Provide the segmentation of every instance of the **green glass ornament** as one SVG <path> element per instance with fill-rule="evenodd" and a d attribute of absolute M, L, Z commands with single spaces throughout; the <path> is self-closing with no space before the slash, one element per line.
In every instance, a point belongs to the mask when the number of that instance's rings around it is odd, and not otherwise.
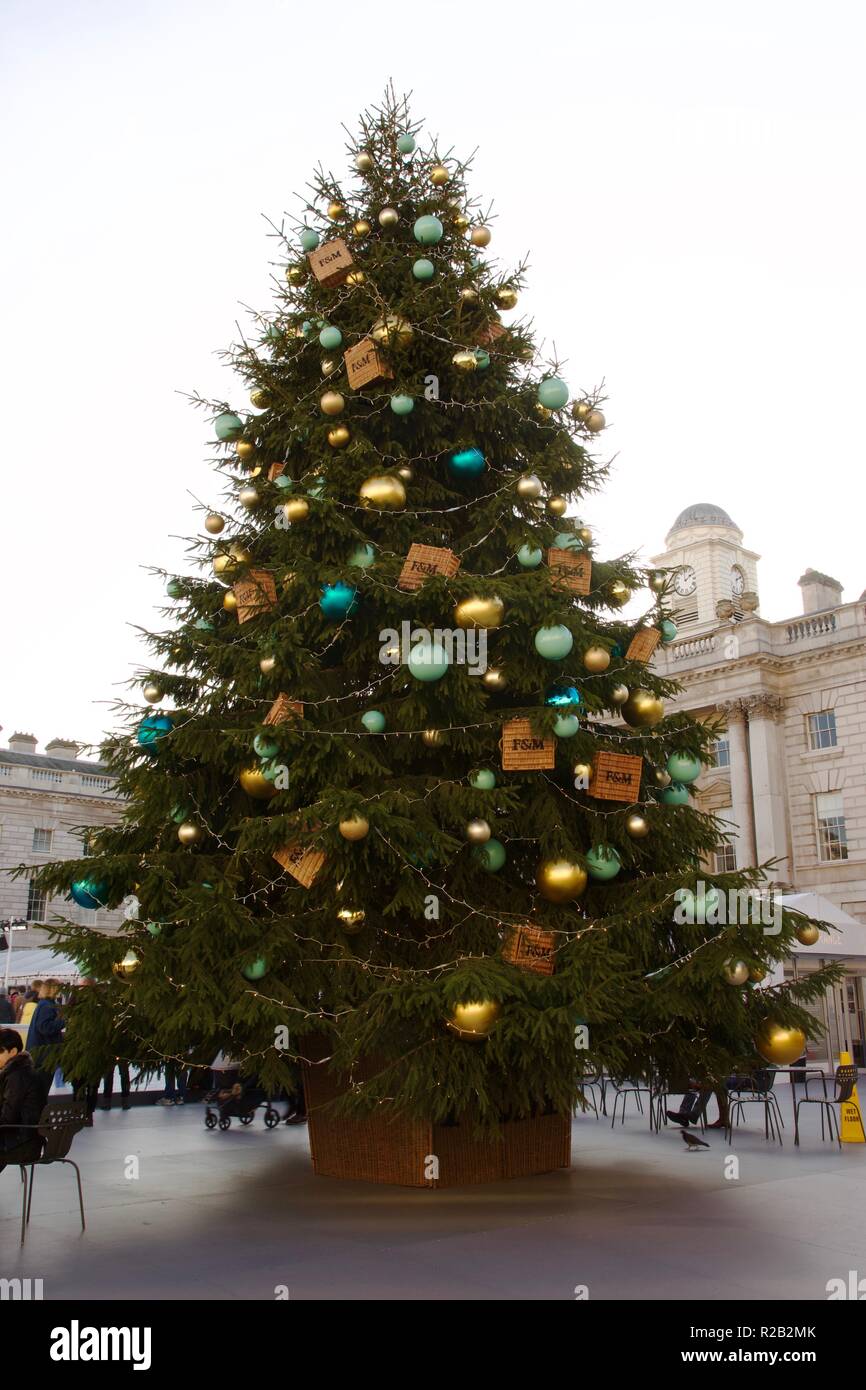
<path fill-rule="evenodd" d="M 478 370 L 486 370 L 490 365 L 490 355 L 485 349 L 479 348 L 475 348 L 475 354 Z"/>
<path fill-rule="evenodd" d="M 383 732 L 386 727 L 386 719 L 383 713 L 377 710 L 368 710 L 361 717 L 361 722 L 365 729 L 370 733 L 378 734 Z"/>
<path fill-rule="evenodd" d="M 542 626 L 535 634 L 534 643 L 536 651 L 546 660 L 555 661 L 564 659 L 572 650 L 574 639 L 569 629 L 563 625 Z"/>
<path fill-rule="evenodd" d="M 496 872 L 502 868 L 506 861 L 506 849 L 497 838 L 491 838 L 486 843 L 473 846 L 472 851 L 472 857 L 479 866 L 487 872 Z"/>
<path fill-rule="evenodd" d="M 613 847 L 605 845 L 598 845 L 591 848 L 586 854 L 585 859 L 587 870 L 591 878 L 601 881 L 608 881 L 614 878 L 620 872 L 621 862 L 619 854 Z"/>
<path fill-rule="evenodd" d="M 368 543 L 363 543 L 355 546 L 350 552 L 347 558 L 347 563 L 351 566 L 361 568 L 366 568 L 370 566 L 375 562 L 376 556 L 376 552 L 375 547 Z"/>
<path fill-rule="evenodd" d="M 584 543 L 578 536 L 571 532 L 561 532 L 555 536 L 553 544 L 554 548 L 579 551 L 585 548 Z"/>
<path fill-rule="evenodd" d="M 445 675 L 449 666 L 448 653 L 442 645 L 435 641 L 424 641 L 415 645 L 410 651 L 407 664 L 410 672 L 414 678 L 423 682 L 436 682 Z"/>
<path fill-rule="evenodd" d="M 470 774 L 469 781 L 471 788 L 479 790 L 492 790 L 496 785 L 496 775 L 491 769 L 481 768 Z"/>
<path fill-rule="evenodd" d="M 166 592 L 169 597 L 174 598 L 182 597 L 183 589 L 178 580 L 170 580 L 166 587 Z"/>
<path fill-rule="evenodd" d="M 267 963 L 265 958 L 258 958 L 250 964 L 242 969 L 242 974 L 247 980 L 252 982 L 262 979 L 267 972 Z"/>
<path fill-rule="evenodd" d="M 682 784 L 688 784 L 696 780 L 702 770 L 702 764 L 700 760 L 689 753 L 682 751 L 675 751 L 670 754 L 667 760 L 666 768 L 673 781 Z"/>
<path fill-rule="evenodd" d="M 525 542 L 519 549 L 517 553 L 518 562 L 521 567 L 529 569 L 537 568 L 541 563 L 543 559 L 543 551 L 540 547 L 535 547 Z"/>
<path fill-rule="evenodd" d="M 396 394 L 390 398 L 390 406 L 392 411 L 399 416 L 405 416 L 409 414 L 413 411 L 415 402 L 411 396 L 404 394 Z"/>
<path fill-rule="evenodd" d="M 243 431 L 244 425 L 239 416 L 231 412 L 223 412 L 214 420 L 214 428 L 217 438 L 224 442 L 238 438 Z"/>
<path fill-rule="evenodd" d="M 343 338 L 340 329 L 334 326 L 324 326 L 319 333 L 319 342 L 322 348 L 326 350 L 334 350 L 342 344 Z"/>
<path fill-rule="evenodd" d="M 579 730 L 579 721 L 576 715 L 563 715 L 558 717 L 554 724 L 553 731 L 557 738 L 569 738 L 574 736 Z"/>
<path fill-rule="evenodd" d="M 414 278 L 420 281 L 428 281 L 435 275 L 435 267 L 433 262 L 425 258 L 419 258 L 413 264 L 412 271 Z"/>
<path fill-rule="evenodd" d="M 669 786 L 663 789 L 660 794 L 660 799 L 663 804 L 671 806 L 680 806 L 689 804 L 689 790 L 687 786 L 676 782 L 672 782 Z"/>
<path fill-rule="evenodd" d="M 266 735 L 262 734 L 257 734 L 253 740 L 253 747 L 256 754 L 263 759 L 270 759 L 276 757 L 280 750 L 279 744 L 274 740 Z"/>
<path fill-rule="evenodd" d="M 397 147 L 400 153 L 407 154 L 414 152 L 416 145 L 415 137 L 409 132 L 403 132 L 397 136 Z"/>
<path fill-rule="evenodd" d="M 309 228 L 304 228 L 300 234 L 299 240 L 303 251 L 308 253 L 316 249 L 319 244 L 319 237 L 317 233 Z"/>
<path fill-rule="evenodd" d="M 444 233 L 444 227 L 439 218 L 431 215 L 425 215 L 417 219 L 413 228 L 413 233 L 417 241 L 424 245 L 435 245 L 440 241 Z"/>
<path fill-rule="evenodd" d="M 671 620 L 666 618 L 659 625 L 662 637 L 662 641 L 666 643 L 672 642 L 677 636 L 677 628 L 675 623 Z"/>
<path fill-rule="evenodd" d="M 549 377 L 541 381 L 537 389 L 537 396 L 539 403 L 548 409 L 560 409 L 568 402 L 569 392 L 567 384 L 557 377 Z"/>

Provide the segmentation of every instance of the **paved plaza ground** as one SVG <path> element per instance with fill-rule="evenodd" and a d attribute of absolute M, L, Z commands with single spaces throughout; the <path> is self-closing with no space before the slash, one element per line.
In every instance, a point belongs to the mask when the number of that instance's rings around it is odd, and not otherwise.
<path fill-rule="evenodd" d="M 756 1116 L 729 1149 L 719 1131 L 707 1134 L 711 1151 L 688 1152 L 674 1127 L 651 1135 L 646 1117 L 629 1114 L 624 1127 L 587 1115 L 575 1119 L 572 1169 L 528 1180 L 440 1191 L 397 1189 L 318 1178 L 311 1172 L 306 1127 L 265 1130 L 260 1111 L 251 1127 L 207 1132 L 202 1105 L 165 1109 L 148 1105 L 96 1114 L 93 1128 L 78 1135 L 73 1152 L 84 1174 L 87 1231 L 81 1235 L 73 1172 L 58 1166 L 37 1173 L 32 1222 L 23 1254 L 19 1249 L 19 1176 L 16 1168 L 0 1174 L 0 1276 L 42 1278 L 45 1299 L 274 1299 L 277 1286 L 286 1286 L 291 1299 L 478 1300 L 570 1300 L 583 1284 L 592 1300 L 825 1300 L 827 1280 L 866 1272 L 866 1146 L 821 1144 L 815 1112 L 804 1145 L 795 1151 L 788 1095 L 784 1094 L 784 1149 L 767 1142 Z M 725 1177 L 728 1155 L 739 1158 L 739 1178 Z"/>

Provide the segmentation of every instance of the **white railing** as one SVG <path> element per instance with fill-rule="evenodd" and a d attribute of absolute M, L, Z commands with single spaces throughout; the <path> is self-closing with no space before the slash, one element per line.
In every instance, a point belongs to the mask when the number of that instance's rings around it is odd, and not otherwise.
<path fill-rule="evenodd" d="M 674 660 L 680 660 L 713 652 L 717 647 L 717 640 L 715 634 L 710 634 L 702 637 L 690 639 L 674 644 L 668 648 Z"/>
<path fill-rule="evenodd" d="M 795 642 L 806 638 L 828 634 L 836 630 L 836 616 L 831 612 L 801 619 L 790 623 L 786 625 L 787 642 Z"/>

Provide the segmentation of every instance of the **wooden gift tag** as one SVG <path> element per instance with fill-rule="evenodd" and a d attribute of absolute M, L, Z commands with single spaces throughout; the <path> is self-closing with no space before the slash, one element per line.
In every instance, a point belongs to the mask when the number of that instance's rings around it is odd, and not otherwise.
<path fill-rule="evenodd" d="M 582 595 L 589 593 L 591 581 L 591 560 L 587 553 L 567 549 L 550 548 L 546 554 L 553 587 Z"/>
<path fill-rule="evenodd" d="M 347 246 L 341 238 L 337 238 L 320 246 L 307 255 L 314 277 L 324 286 L 334 286 L 342 283 L 346 278 L 354 262 Z"/>
<path fill-rule="evenodd" d="M 620 754 L 605 750 L 600 750 L 593 759 L 589 790 L 589 794 L 596 798 L 632 803 L 639 800 L 641 775 L 643 762 L 640 756 Z"/>
<path fill-rule="evenodd" d="M 459 569 L 460 559 L 448 548 L 436 547 L 413 543 L 410 547 L 398 580 L 398 587 L 405 590 L 414 590 L 420 588 L 426 578 L 435 575 L 454 576 Z"/>
<path fill-rule="evenodd" d="M 644 662 L 649 662 L 661 638 L 661 632 L 653 627 L 639 630 L 633 637 L 625 654 L 627 659 Z"/>
<path fill-rule="evenodd" d="M 274 579 L 266 570 L 251 570 L 247 578 L 240 580 L 232 587 L 237 603 L 237 619 L 240 624 L 248 620 L 276 605 L 276 587 Z"/>
<path fill-rule="evenodd" d="M 481 346 L 488 346 L 507 333 L 507 330 L 501 322 L 494 321 L 484 326 L 476 336 L 477 343 Z"/>
<path fill-rule="evenodd" d="M 273 703 L 268 713 L 262 722 L 266 725 L 275 725 L 284 722 L 294 715 L 299 718 L 303 718 L 303 703 L 291 700 L 285 693 L 280 693 Z"/>
<path fill-rule="evenodd" d="M 393 373 L 386 360 L 372 339 L 366 338 L 343 354 L 350 388 L 356 390 L 362 386 L 376 381 L 393 378 Z"/>
<path fill-rule="evenodd" d="M 515 718 L 503 724 L 501 741 L 503 770 L 511 771 L 553 769 L 555 765 L 555 737 L 546 738 L 533 732 L 530 720 L 526 718 Z"/>
<path fill-rule="evenodd" d="M 282 475 L 286 467 L 286 462 L 274 462 L 269 465 L 267 477 L 269 481 L 274 482 L 276 478 Z"/>
<path fill-rule="evenodd" d="M 544 975 L 552 975 L 555 970 L 555 956 L 556 938 L 555 933 L 527 924 L 520 926 L 511 926 L 506 929 L 506 937 L 502 952 L 503 959 L 519 968 Z"/>
<path fill-rule="evenodd" d="M 325 862 L 325 853 L 299 844 L 292 844 L 274 852 L 272 857 L 303 886 L 309 888 L 313 885 Z"/>

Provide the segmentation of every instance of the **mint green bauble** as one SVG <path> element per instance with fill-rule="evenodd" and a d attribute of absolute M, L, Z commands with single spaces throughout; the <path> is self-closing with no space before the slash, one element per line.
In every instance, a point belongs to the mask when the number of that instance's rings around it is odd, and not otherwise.
<path fill-rule="evenodd" d="M 320 498 L 324 495 L 325 485 L 325 478 L 321 476 L 315 476 L 306 487 L 306 491 L 307 495 L 315 498 Z"/>
<path fill-rule="evenodd" d="M 689 803 L 689 790 L 687 786 L 673 781 L 670 785 L 662 790 L 660 795 L 660 799 L 663 804 L 671 806 L 681 806 Z"/>
<path fill-rule="evenodd" d="M 417 219 L 413 228 L 415 240 L 424 245 L 436 245 L 441 239 L 445 229 L 439 218 L 431 215 L 425 215 Z"/>
<path fill-rule="evenodd" d="M 235 414 L 231 412 L 223 412 L 214 420 L 214 428 L 217 438 L 222 441 L 234 440 L 239 437 L 244 428 L 243 421 Z"/>
<path fill-rule="evenodd" d="M 375 562 L 376 556 L 376 550 L 371 544 L 363 543 L 355 546 L 350 552 L 347 558 L 347 562 L 351 567 L 366 568 L 370 566 Z"/>
<path fill-rule="evenodd" d="M 568 628 L 561 624 L 541 627 L 536 633 L 534 640 L 535 649 L 544 659 L 554 661 L 562 660 L 571 652 L 574 641 L 573 635 Z"/>
<path fill-rule="evenodd" d="M 666 643 L 672 642 L 676 638 L 678 630 L 675 623 L 669 619 L 664 619 L 659 625 L 662 637 L 662 641 Z"/>
<path fill-rule="evenodd" d="M 400 152 L 404 154 L 409 154 L 415 151 L 416 145 L 415 137 L 409 132 L 404 132 L 397 136 L 397 147 Z"/>
<path fill-rule="evenodd" d="M 285 764 L 281 762 L 277 756 L 274 757 L 262 759 L 260 763 L 260 772 L 267 782 L 275 782 L 280 773 L 285 770 Z"/>
<path fill-rule="evenodd" d="M 517 553 L 518 562 L 523 568 L 532 569 L 536 568 L 541 564 L 543 557 L 543 549 L 524 543 L 519 549 Z"/>
<path fill-rule="evenodd" d="M 479 790 L 492 790 L 496 785 L 496 779 L 495 774 L 491 769 L 481 768 L 470 774 L 469 781 L 471 788 Z"/>
<path fill-rule="evenodd" d="M 449 657 L 445 649 L 440 643 L 433 641 L 425 641 L 415 645 L 410 652 L 407 664 L 410 672 L 414 678 L 423 682 L 436 682 L 445 675 L 449 666 Z"/>
<path fill-rule="evenodd" d="M 343 339 L 340 329 L 334 326 L 329 325 L 322 328 L 319 334 L 319 342 L 322 348 L 328 350 L 336 350 L 342 343 Z"/>
<path fill-rule="evenodd" d="M 283 490 L 291 488 L 293 484 L 293 480 L 285 474 L 280 474 L 275 480 L 275 486 L 280 489 Z"/>
<path fill-rule="evenodd" d="M 562 532 L 555 536 L 553 544 L 554 548 L 570 550 L 582 550 L 585 548 L 584 543 L 578 536 L 571 532 Z"/>
<path fill-rule="evenodd" d="M 182 586 L 177 580 L 170 580 L 166 587 L 166 592 L 169 597 L 174 598 L 178 598 L 182 596 L 183 590 Z"/>
<path fill-rule="evenodd" d="M 361 722 L 365 729 L 370 733 L 378 734 L 384 732 L 386 725 L 386 720 L 384 714 L 377 710 L 368 710 L 361 717 Z"/>
<path fill-rule="evenodd" d="M 273 739 L 263 734 L 257 734 L 253 740 L 253 748 L 258 757 L 265 759 L 275 758 L 280 750 L 279 744 Z"/>
<path fill-rule="evenodd" d="M 569 395 L 568 387 L 560 378 L 550 377 L 541 381 L 537 389 L 537 397 L 540 404 L 549 409 L 560 409 L 567 403 Z"/>
<path fill-rule="evenodd" d="M 579 719 L 574 715 L 563 715 L 558 717 L 554 724 L 553 729 L 554 734 L 559 738 L 569 738 L 574 736 L 579 730 Z"/>
<path fill-rule="evenodd" d="M 413 411 L 415 403 L 413 397 L 402 393 L 398 393 L 391 397 L 390 402 L 391 409 L 397 416 L 405 416 L 409 414 Z"/>
<path fill-rule="evenodd" d="M 249 981 L 256 981 L 261 979 L 267 972 L 267 961 L 263 958 L 258 958 L 249 965 L 243 968 L 242 973 L 245 978 Z"/>
<path fill-rule="evenodd" d="M 488 872 L 496 872 L 503 867 L 506 861 L 506 852 L 504 847 L 498 839 L 492 838 L 485 843 L 475 845 L 472 850 L 472 857 L 481 868 Z"/>
<path fill-rule="evenodd" d="M 148 922 L 145 925 L 147 931 L 152 937 L 157 938 L 161 933 L 162 929 L 162 925 L 158 923 Z"/>
<path fill-rule="evenodd" d="M 435 267 L 433 262 L 426 258 L 419 258 L 413 264 L 412 271 L 414 278 L 420 281 L 428 281 L 435 275 Z"/>
<path fill-rule="evenodd" d="M 308 228 L 304 228 L 300 234 L 300 243 L 303 250 L 308 253 L 316 249 L 319 244 L 319 237 L 316 232 Z"/>
<path fill-rule="evenodd" d="M 702 764 L 700 760 L 689 753 L 682 751 L 675 751 L 670 754 L 667 760 L 666 769 L 675 783 L 688 784 L 696 780 L 702 770 Z"/>
<path fill-rule="evenodd" d="M 613 879 L 619 873 L 621 866 L 621 861 L 618 853 L 612 846 L 598 845 L 593 847 L 586 853 L 585 858 L 587 870 L 591 878 L 601 881 L 607 881 Z"/>
<path fill-rule="evenodd" d="M 485 349 L 478 347 L 474 350 L 478 370 L 486 370 L 490 365 L 490 355 Z"/>

